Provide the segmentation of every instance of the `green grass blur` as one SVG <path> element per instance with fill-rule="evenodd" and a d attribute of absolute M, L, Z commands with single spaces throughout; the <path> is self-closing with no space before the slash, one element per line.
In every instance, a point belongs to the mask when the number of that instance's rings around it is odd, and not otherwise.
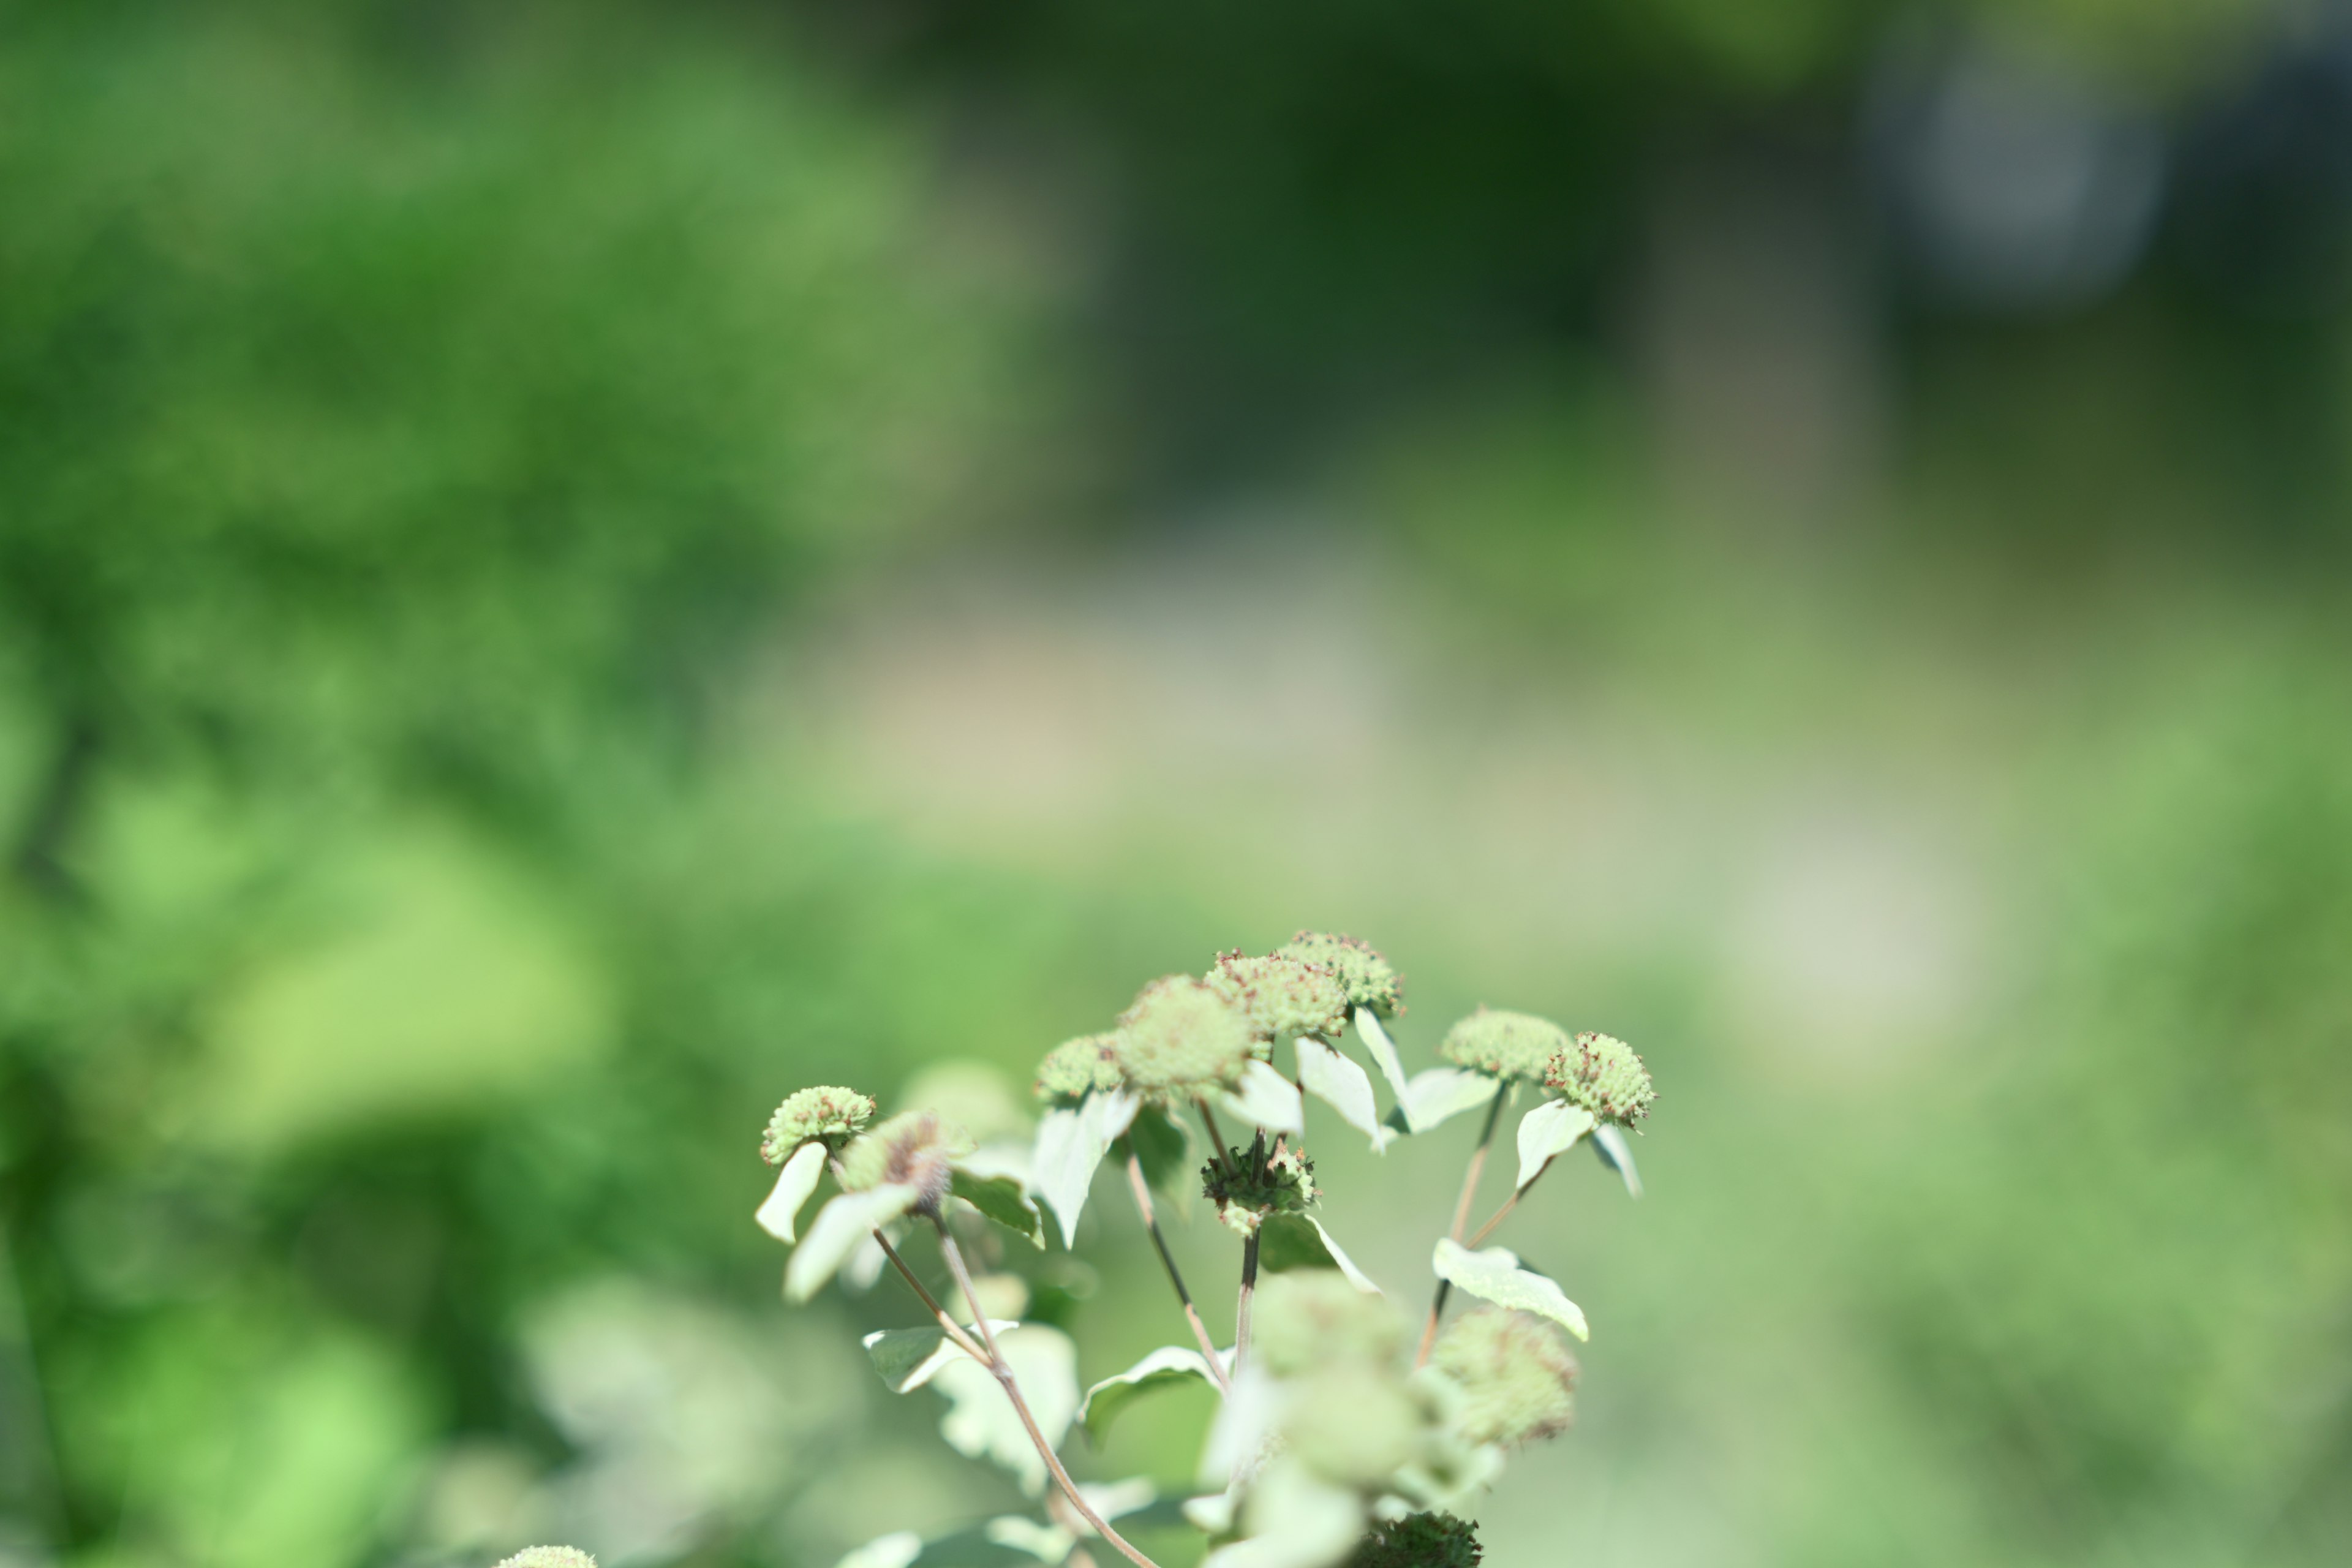
<path fill-rule="evenodd" d="M 1876 182 L 1919 19 L 1871 1 L 1247 5 L 311 5 L 0 4 L 0 1568 L 457 1568 L 549 1536 L 626 1564 L 817 1568 L 886 1530 L 952 1527 L 1020 1502 L 866 1372 L 855 1333 L 916 1321 L 887 1287 L 784 1309 L 755 1143 L 774 1101 L 812 1081 L 897 1096 L 934 1063 L 980 1062 L 1017 1096 L 1050 1045 L 1102 1027 L 1143 979 L 1315 925 L 1369 936 L 1408 973 L 1408 1061 L 1481 1000 L 1633 1040 L 1661 1082 L 1637 1205 L 1581 1163 L 1540 1188 L 1500 1237 L 1559 1278 L 1593 1321 L 1576 1430 L 1519 1460 L 1485 1514 L 1489 1563 L 2314 1566 L 2352 1558 L 2352 267 L 2341 58 L 2260 4 L 1960 5 L 1937 25 L 2034 62 L 1995 130 L 2085 101 L 2168 139 L 2166 205 L 2130 266 L 2065 288 L 1936 283 Z M 1416 1305 L 1470 1133 L 1459 1124 L 1379 1160 L 1314 1124 L 1330 1225 L 1371 1273 Z M 1099 1377 L 1182 1331 L 1108 1182 L 1076 1258 L 1005 1256 Z M 1186 1481 L 1208 1409 L 1184 1395 L 1131 1414 L 1080 1474 Z M 1214 1321 L 1236 1248 L 1197 1216 L 1178 1248 Z"/>

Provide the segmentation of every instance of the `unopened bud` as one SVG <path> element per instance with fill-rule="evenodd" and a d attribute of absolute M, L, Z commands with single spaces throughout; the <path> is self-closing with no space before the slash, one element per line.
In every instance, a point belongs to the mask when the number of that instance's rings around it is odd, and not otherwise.
<path fill-rule="evenodd" d="M 1570 1045 L 1570 1036 L 1559 1026 L 1532 1015 L 1483 1007 L 1455 1024 L 1440 1045 L 1439 1055 L 1455 1065 L 1500 1079 L 1542 1080 L 1553 1058 Z"/>
<path fill-rule="evenodd" d="M 1639 1055 L 1622 1041 L 1602 1034 L 1581 1032 L 1546 1066 L 1545 1085 L 1600 1121 L 1628 1128 L 1646 1116 L 1657 1095 L 1652 1078 Z"/>
<path fill-rule="evenodd" d="M 1402 977 L 1376 950 L 1359 939 L 1342 934 L 1301 931 L 1276 951 L 1275 955 L 1328 969 L 1345 987 L 1351 1005 L 1367 1007 L 1381 1017 L 1391 1017 L 1403 1011 Z"/>
<path fill-rule="evenodd" d="M 873 1099 L 841 1086 L 823 1086 L 799 1090 L 781 1103 L 772 1115 L 761 1143 L 761 1157 L 772 1164 L 782 1164 L 802 1143 L 818 1139 L 836 1152 L 866 1126 L 877 1110 Z"/>

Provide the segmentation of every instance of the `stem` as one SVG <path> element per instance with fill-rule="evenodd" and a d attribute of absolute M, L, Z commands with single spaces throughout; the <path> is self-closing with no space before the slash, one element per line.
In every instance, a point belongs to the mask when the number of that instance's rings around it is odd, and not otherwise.
<path fill-rule="evenodd" d="M 1470 1211 L 1496 1129 L 1509 1085 L 1498 1084 L 1477 1145 L 1470 1157 L 1449 1236 L 1457 1244 L 1461 1243 L 1467 1227 Z M 1450 1281 L 1441 1280 L 1436 1288 L 1416 1355 L 1416 1368 L 1426 1365 L 1432 1352 L 1442 1314 L 1450 1291 Z"/>
<path fill-rule="evenodd" d="M 1260 1236 L 1254 1231 L 1244 1243 L 1241 1280 L 1236 1306 L 1236 1342 L 1234 1352 L 1234 1373 L 1239 1374 L 1249 1346 L 1254 1295 L 1259 1263 Z"/>
<path fill-rule="evenodd" d="M 1213 1342 L 1181 1278 L 1178 1266 L 1159 1226 L 1147 1181 L 1138 1156 L 1128 1140 L 1122 1140 L 1129 1184 L 1144 1224 L 1155 1246 L 1189 1323 L 1221 1390 L 1230 1392 L 1230 1380 Z"/>
<path fill-rule="evenodd" d="M 1222 1172 L 1231 1174 L 1231 1165 L 1227 1156 L 1227 1148 L 1221 1130 L 1204 1097 L 1195 1097 L 1195 1105 L 1212 1141 L 1214 1160 Z"/>
<path fill-rule="evenodd" d="M 1546 1162 L 1525 1185 L 1517 1188 L 1464 1245 L 1474 1250 L 1485 1241 L 1514 1209 L 1524 1193 L 1531 1188 L 1558 1162 L 1555 1157 Z"/>
<path fill-rule="evenodd" d="M 990 1361 L 990 1355 L 952 1318 L 924 1286 L 877 1228 L 872 1234 L 900 1276 L 940 1322 L 945 1331 L 965 1352 L 984 1364 Z M 978 1311 L 976 1300 L 973 1309 Z"/>
<path fill-rule="evenodd" d="M 1140 1568 L 1158 1568 L 1157 1564 L 1125 1540 L 1087 1502 L 1043 1434 L 1018 1387 L 1017 1381 L 998 1347 L 993 1331 L 977 1297 L 975 1287 L 958 1247 L 943 1220 L 936 1213 L 930 1216 L 938 1233 L 942 1254 L 974 1314 L 986 1349 L 989 1367 L 1003 1389 L 1046 1467 L 1077 1513 L 1104 1539 Z"/>

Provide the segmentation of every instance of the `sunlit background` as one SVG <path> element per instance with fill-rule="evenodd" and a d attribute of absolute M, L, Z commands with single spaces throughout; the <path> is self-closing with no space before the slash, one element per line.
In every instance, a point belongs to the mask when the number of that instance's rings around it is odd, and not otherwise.
<path fill-rule="evenodd" d="M 1020 1504 L 1012 1482 L 949 1451 L 932 1395 L 890 1396 L 854 1335 L 921 1316 L 888 1288 L 786 1310 L 755 1144 L 785 1091 L 840 1080 L 898 1100 L 929 1064 L 986 1063 L 1017 1107 L 1046 1047 L 1103 1026 L 1141 980 L 1316 925 L 1370 937 L 1408 973 L 1407 1061 L 1481 1000 L 1633 1040 L 1660 1080 L 1638 1205 L 1581 1161 L 1502 1233 L 1591 1314 L 1578 1428 L 1519 1461 L 1484 1514 L 1490 1564 L 2194 1567 L 2352 1562 L 2352 9 L 2322 0 L 1478 0 L 525 5 L 101 2 L 0 5 L 0 1552 L 5 1568 L 476 1568 L 532 1539 L 572 1539 L 613 1567 L 820 1568 L 887 1530 L 945 1528 Z M 1332 1226 L 1398 1299 L 1417 1305 L 1473 1128 L 1462 1121 L 1380 1160 L 1318 1123 Z M 1008 1256 L 1099 1377 L 1183 1330 L 1108 1183 L 1072 1258 Z M 1082 1476 L 1188 1480 L 1209 1405 L 1179 1394 L 1071 1456 Z M 1216 1319 L 1238 1248 L 1197 1215 L 1178 1247 Z"/>

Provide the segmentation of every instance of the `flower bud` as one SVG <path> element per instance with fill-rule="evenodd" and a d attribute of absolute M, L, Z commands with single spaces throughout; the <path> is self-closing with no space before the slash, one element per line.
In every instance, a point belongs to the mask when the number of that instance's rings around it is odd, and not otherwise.
<path fill-rule="evenodd" d="M 588 1554 L 570 1546 L 532 1546 L 503 1561 L 496 1568 L 595 1568 L 594 1559 Z"/>
<path fill-rule="evenodd" d="M 1377 1522 L 1344 1568 L 1477 1568 L 1483 1554 L 1472 1523 L 1445 1513 L 1418 1512 L 1396 1521 Z"/>
<path fill-rule="evenodd" d="M 1402 978 L 1379 952 L 1361 941 L 1347 935 L 1302 931 L 1275 952 L 1276 955 L 1329 970 L 1345 987 L 1350 1005 L 1369 1008 L 1381 1017 L 1391 1017 L 1403 1011 Z"/>
<path fill-rule="evenodd" d="M 1572 1420 L 1577 1363 L 1552 1326 L 1529 1314 L 1489 1308 L 1470 1312 L 1450 1324 L 1435 1347 L 1432 1364 L 1454 1383 L 1463 1395 L 1453 1415 L 1454 1429 L 1470 1442 L 1511 1447 L 1563 1432 Z"/>
<path fill-rule="evenodd" d="M 762 1141 L 761 1156 L 769 1164 L 782 1164 L 800 1145 L 811 1140 L 821 1140 L 835 1152 L 864 1128 L 877 1110 L 873 1099 L 837 1085 L 805 1089 L 785 1099 L 773 1113 Z"/>
<path fill-rule="evenodd" d="M 1255 1041 L 1242 1015 L 1202 980 L 1171 974 L 1148 984 L 1119 1019 L 1115 1054 L 1127 1081 L 1136 1089 L 1162 1099 L 1184 1099 L 1235 1083 L 1252 1060 Z"/>
<path fill-rule="evenodd" d="M 1601 1121 L 1628 1129 L 1646 1116 L 1657 1095 L 1651 1076 L 1638 1054 L 1622 1041 L 1605 1035 L 1583 1031 L 1549 1063 L 1544 1076 L 1547 1087 Z"/>
<path fill-rule="evenodd" d="M 1203 980 L 1242 1015 L 1255 1037 L 1264 1041 L 1306 1034 L 1335 1040 L 1346 1027 L 1350 1000 L 1348 989 L 1330 968 L 1280 955 L 1248 957 L 1236 951 L 1220 955 Z"/>
<path fill-rule="evenodd" d="M 840 1184 L 845 1192 L 865 1192 L 888 1184 L 914 1186 L 921 1195 L 916 1205 L 918 1212 L 933 1212 L 948 1194 L 952 1177 L 952 1161 L 972 1152 L 973 1144 L 961 1129 L 945 1124 L 935 1111 L 919 1110 L 894 1116 L 850 1143 L 841 1155 Z"/>
<path fill-rule="evenodd" d="M 1058 1106 L 1073 1106 L 1091 1092 L 1114 1090 L 1123 1081 L 1118 1058 L 1118 1035 L 1099 1034 L 1070 1039 L 1048 1053 L 1040 1064 L 1034 1090 L 1038 1100 Z"/>
<path fill-rule="evenodd" d="M 1571 1044 L 1566 1031 L 1557 1025 L 1533 1015 L 1483 1007 L 1455 1024 L 1440 1045 L 1439 1055 L 1455 1065 L 1501 1079 L 1543 1080 L 1551 1059 Z"/>
<path fill-rule="evenodd" d="M 1301 1214 L 1316 1201 L 1318 1191 L 1312 1175 L 1313 1163 L 1300 1152 L 1283 1144 L 1269 1152 L 1262 1132 L 1247 1151 L 1233 1150 L 1227 1162 L 1212 1161 L 1202 1168 L 1203 1195 L 1216 1205 L 1220 1222 L 1244 1238 L 1255 1235 L 1265 1220 L 1276 1214 Z"/>
<path fill-rule="evenodd" d="M 1361 1292 L 1336 1269 L 1307 1268 L 1276 1273 L 1261 1281 L 1254 1322 L 1252 1356 L 1276 1378 L 1295 1377 L 1336 1361 L 1356 1360 L 1383 1366 L 1392 1364 L 1403 1346 L 1403 1323 L 1385 1297 Z"/>

